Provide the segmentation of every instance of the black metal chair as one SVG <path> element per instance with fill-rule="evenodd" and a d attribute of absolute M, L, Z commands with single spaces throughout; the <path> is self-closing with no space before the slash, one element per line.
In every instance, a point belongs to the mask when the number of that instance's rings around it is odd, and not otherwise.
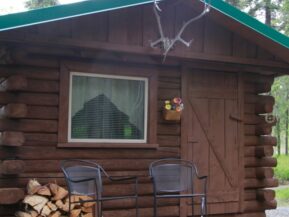
<path fill-rule="evenodd" d="M 131 198 L 135 198 L 136 210 L 136 216 L 138 217 L 138 196 L 137 192 L 138 184 L 138 178 L 134 176 L 128 177 L 115 177 L 109 176 L 101 166 L 96 163 L 90 161 L 75 159 L 71 160 L 65 160 L 61 162 L 61 168 L 64 174 L 65 179 L 67 184 L 69 195 L 69 217 L 71 210 L 71 204 L 75 203 L 96 202 L 97 206 L 95 213 L 97 217 L 102 217 L 102 206 L 104 201 L 126 199 Z M 103 178 L 107 178 L 111 182 L 123 182 L 131 180 L 135 185 L 133 195 L 106 197 L 102 196 L 103 190 Z M 75 201 L 71 201 L 71 195 L 85 195 L 90 197 L 91 199 L 87 200 Z"/>
<path fill-rule="evenodd" d="M 152 162 L 150 165 L 149 171 L 153 183 L 154 197 L 154 217 L 157 217 L 157 199 L 162 198 L 191 198 L 192 202 L 192 216 L 194 213 L 194 198 L 200 198 L 201 200 L 200 209 L 201 207 L 201 216 L 207 216 L 207 176 L 199 176 L 196 166 L 192 162 L 178 159 L 162 159 Z M 194 193 L 194 179 L 202 180 L 203 188 L 201 193 Z"/>

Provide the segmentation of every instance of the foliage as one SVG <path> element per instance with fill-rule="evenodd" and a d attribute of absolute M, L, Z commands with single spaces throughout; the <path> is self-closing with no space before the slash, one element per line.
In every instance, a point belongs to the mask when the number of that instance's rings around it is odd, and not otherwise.
<path fill-rule="evenodd" d="M 58 4 L 59 4 L 58 0 L 26 0 L 25 5 L 26 8 L 31 9 L 36 9 L 48 7 L 57 5 Z"/>
<path fill-rule="evenodd" d="M 225 0 L 225 1 L 246 12 L 252 16 L 255 17 L 264 22 L 268 25 L 273 27 L 279 31 L 280 31 L 288 35 L 289 35 L 289 16 L 288 12 L 289 8 L 289 0 Z"/>
<path fill-rule="evenodd" d="M 285 181 L 289 181 L 289 166 L 288 168 L 289 162 L 289 156 L 283 155 L 279 155 L 281 156 L 276 156 L 278 163 L 276 168 L 274 168 L 275 176 L 275 177 L 281 181 L 281 180 Z"/>
<path fill-rule="evenodd" d="M 283 206 L 288 206 L 289 198 L 289 188 L 282 188 L 274 190 L 276 191 L 276 198 L 278 202 L 279 207 L 280 205 Z"/>

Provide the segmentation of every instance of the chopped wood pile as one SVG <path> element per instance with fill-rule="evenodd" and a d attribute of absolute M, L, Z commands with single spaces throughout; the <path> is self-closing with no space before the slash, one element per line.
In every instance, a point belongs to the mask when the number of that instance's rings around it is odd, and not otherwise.
<path fill-rule="evenodd" d="M 30 180 L 27 185 L 27 194 L 22 202 L 24 205 L 24 211 L 19 211 L 15 213 L 15 217 L 64 217 L 68 216 L 69 206 L 69 202 L 68 191 L 64 188 L 54 183 L 50 183 L 46 185 L 42 185 L 36 180 Z M 70 217 L 93 217 L 93 213 L 95 202 L 88 202 L 84 203 L 71 203 L 71 212 Z M 91 200 L 92 198 L 87 196 L 81 195 L 71 195 L 71 201 L 74 202 L 87 200 Z"/>

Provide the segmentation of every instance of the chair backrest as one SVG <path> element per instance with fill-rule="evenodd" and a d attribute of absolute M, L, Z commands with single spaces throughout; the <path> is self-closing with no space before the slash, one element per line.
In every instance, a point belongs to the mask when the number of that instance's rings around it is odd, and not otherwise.
<path fill-rule="evenodd" d="M 61 168 L 64 174 L 65 178 L 68 188 L 70 194 L 85 195 L 94 195 L 98 197 L 102 191 L 102 174 L 103 170 L 101 166 L 95 163 L 88 161 L 74 159 L 76 160 L 66 160 L 61 162 Z M 88 181 L 80 181 L 86 179 L 92 179 Z"/>
<path fill-rule="evenodd" d="M 168 193 L 173 192 L 177 193 L 178 192 L 193 192 L 193 181 L 194 175 L 197 173 L 195 165 L 189 161 L 182 160 L 178 159 L 163 159 L 152 162 L 150 166 L 150 175 L 152 178 L 154 183 L 154 187 L 156 192 L 166 192 Z"/>

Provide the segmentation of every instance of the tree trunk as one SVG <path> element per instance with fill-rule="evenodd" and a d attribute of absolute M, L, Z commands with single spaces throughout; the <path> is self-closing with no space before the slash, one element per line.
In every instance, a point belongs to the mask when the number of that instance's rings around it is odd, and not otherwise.
<path fill-rule="evenodd" d="M 265 1 L 265 24 L 269 26 L 271 26 L 272 18 L 271 2 L 271 0 L 266 0 L 268 1 Z"/>
<path fill-rule="evenodd" d="M 277 121 L 276 129 L 277 139 L 278 140 L 277 143 L 277 152 L 279 156 L 281 153 L 281 132 L 280 125 L 280 121 Z"/>

